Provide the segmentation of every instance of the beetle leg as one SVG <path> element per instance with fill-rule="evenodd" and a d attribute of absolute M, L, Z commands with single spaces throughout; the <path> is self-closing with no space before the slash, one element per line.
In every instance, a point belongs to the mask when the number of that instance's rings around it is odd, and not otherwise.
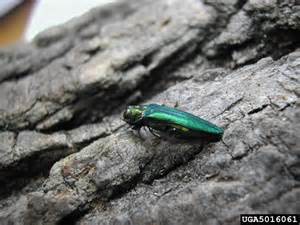
<path fill-rule="evenodd" d="M 221 142 L 225 145 L 228 150 L 229 148 L 229 146 L 225 143 L 223 139 L 221 139 Z"/>
<path fill-rule="evenodd" d="M 130 127 L 133 129 L 134 130 L 140 130 L 141 126 L 134 125 Z"/>
<path fill-rule="evenodd" d="M 152 135 L 156 137 L 161 138 L 161 136 L 156 133 L 155 133 L 153 129 L 147 126 L 148 129 Z"/>
<path fill-rule="evenodd" d="M 141 127 L 143 128 L 145 132 L 147 132 L 146 127 L 146 126 Z M 149 129 L 149 128 L 148 127 L 148 129 Z"/>
<path fill-rule="evenodd" d="M 133 125 L 132 127 L 131 125 L 131 129 L 137 131 L 138 136 L 143 140 L 145 139 L 143 138 L 140 131 L 142 126 Z"/>
<path fill-rule="evenodd" d="M 139 137 L 144 141 L 145 139 L 141 134 L 141 127 L 137 128 L 139 129 L 136 129 Z"/>

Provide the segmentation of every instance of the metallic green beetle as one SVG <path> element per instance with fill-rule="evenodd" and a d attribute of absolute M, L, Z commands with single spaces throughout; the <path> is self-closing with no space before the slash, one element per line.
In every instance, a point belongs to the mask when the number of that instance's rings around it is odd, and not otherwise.
<path fill-rule="evenodd" d="M 143 126 L 148 127 L 149 131 L 155 136 L 159 136 L 157 133 L 163 134 L 180 139 L 197 139 L 211 141 L 216 141 L 221 140 L 223 135 L 224 131 L 223 129 L 211 123 L 192 114 L 173 108 L 162 105 L 154 104 L 150 104 L 148 105 L 144 105 L 128 106 L 123 115 L 124 120 L 129 124 L 132 125 L 132 128 L 138 130 Z"/>

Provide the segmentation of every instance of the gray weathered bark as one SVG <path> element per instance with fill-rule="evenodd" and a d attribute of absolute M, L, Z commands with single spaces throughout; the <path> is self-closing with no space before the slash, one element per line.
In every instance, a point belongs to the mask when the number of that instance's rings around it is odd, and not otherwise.
<path fill-rule="evenodd" d="M 300 140 L 300 119 L 299 96 L 300 55 L 299 46 L 300 24 L 300 6 L 293 0 L 277 1 L 235 0 L 225 1 L 197 0 L 145 1 L 129 1 L 94 10 L 61 26 L 52 28 L 38 35 L 32 43 L 0 50 L 0 198 L 0 224 L 207 224 L 239 224 L 239 213 L 300 213 L 300 207 Z M 225 128 L 225 133 L 222 142 L 203 145 L 192 143 L 172 143 L 157 139 L 145 132 L 142 139 L 129 129 L 120 118 L 122 111 L 127 104 L 151 102 L 174 106 L 177 102 L 180 108 L 207 119 Z"/>

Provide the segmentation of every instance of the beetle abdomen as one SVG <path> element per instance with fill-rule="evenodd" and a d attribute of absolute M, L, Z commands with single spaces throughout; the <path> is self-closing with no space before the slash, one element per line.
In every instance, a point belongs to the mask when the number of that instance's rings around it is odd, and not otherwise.
<path fill-rule="evenodd" d="M 158 122 L 177 125 L 190 130 L 194 132 L 198 132 L 204 134 L 221 137 L 223 134 L 223 129 L 201 118 L 194 115 L 177 109 L 155 104 L 149 104 L 146 108 L 144 115 L 144 119 L 149 120 L 154 120 Z"/>

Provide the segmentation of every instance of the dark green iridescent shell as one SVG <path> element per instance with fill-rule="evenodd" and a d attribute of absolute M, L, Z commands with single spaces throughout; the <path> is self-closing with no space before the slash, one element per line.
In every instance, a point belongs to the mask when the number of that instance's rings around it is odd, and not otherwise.
<path fill-rule="evenodd" d="M 185 128 L 187 128 L 188 132 L 194 132 L 202 134 L 213 137 L 222 137 L 224 130 L 221 128 L 211 123 L 192 114 L 173 108 L 161 105 L 155 104 L 145 105 L 145 110 L 143 114 L 143 120 L 148 121 L 155 121 L 164 124 L 164 123 L 176 125 Z"/>

